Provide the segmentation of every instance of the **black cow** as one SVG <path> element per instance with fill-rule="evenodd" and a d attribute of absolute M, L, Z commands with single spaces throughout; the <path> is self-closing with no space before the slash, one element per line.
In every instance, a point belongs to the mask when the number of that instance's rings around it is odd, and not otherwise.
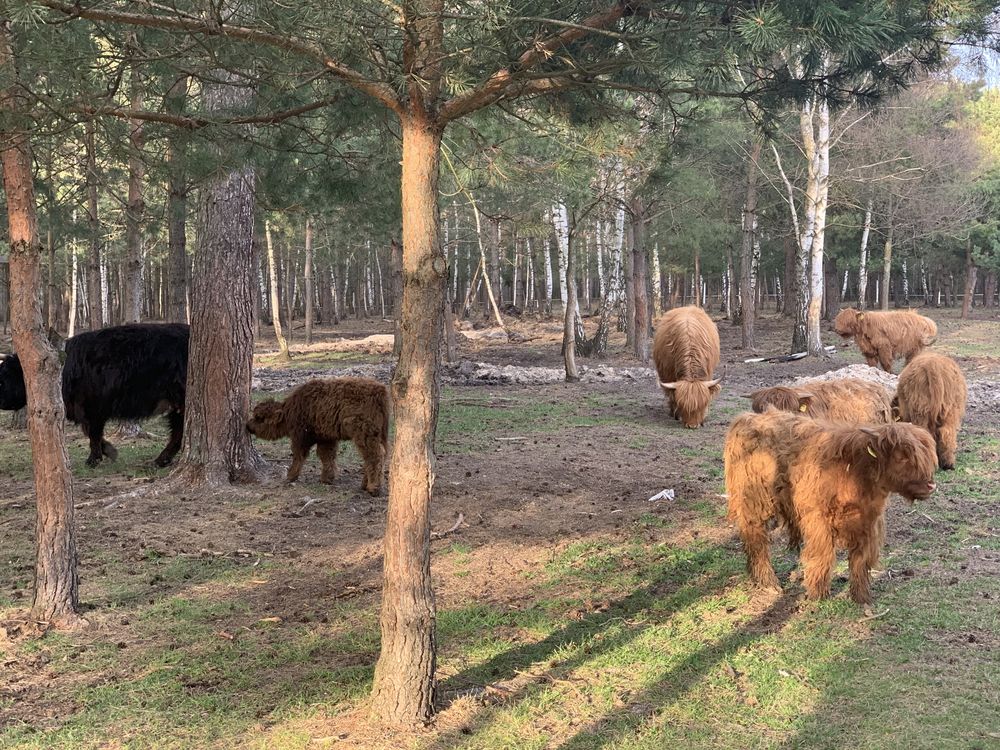
<path fill-rule="evenodd" d="M 90 441 L 90 455 L 85 463 L 94 467 L 106 456 L 114 461 L 118 451 L 102 437 L 105 425 L 110 419 L 137 420 L 160 414 L 166 414 L 170 428 L 170 439 L 155 461 L 158 466 L 167 466 L 179 450 L 182 438 L 189 339 L 189 326 L 181 324 L 131 324 L 82 333 L 67 340 L 62 377 L 62 393 L 67 418 L 79 424 Z M 26 406 L 26 395 L 22 367 L 15 354 L 0 361 L 0 409 L 15 410 Z"/>

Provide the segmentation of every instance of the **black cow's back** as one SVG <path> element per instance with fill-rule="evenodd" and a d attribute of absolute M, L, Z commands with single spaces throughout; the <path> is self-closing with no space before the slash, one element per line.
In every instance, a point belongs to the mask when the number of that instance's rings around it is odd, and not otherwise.
<path fill-rule="evenodd" d="M 103 422 L 109 419 L 143 419 L 163 410 L 183 411 L 188 357 L 189 326 L 182 324 L 147 324 L 117 326 L 78 334 L 67 341 L 62 384 L 67 417 L 76 422 Z"/>

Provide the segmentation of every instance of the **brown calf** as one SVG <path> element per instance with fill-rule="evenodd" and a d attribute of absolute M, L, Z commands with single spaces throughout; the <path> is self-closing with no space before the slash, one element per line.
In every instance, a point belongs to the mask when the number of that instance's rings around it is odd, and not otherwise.
<path fill-rule="evenodd" d="M 292 462 L 286 475 L 289 482 L 296 480 L 311 449 L 315 444 L 322 466 L 321 481 L 332 484 L 335 478 L 338 441 L 352 439 L 364 462 L 363 489 L 373 495 L 379 492 L 382 480 L 382 470 L 387 448 L 389 424 L 389 397 L 386 388 L 376 381 L 360 378 L 316 379 L 299 386 L 282 403 L 271 400 L 258 403 L 247 425 L 248 431 L 262 439 L 274 440 L 287 436 L 291 440 Z"/>
<path fill-rule="evenodd" d="M 764 412 L 769 405 L 781 411 L 798 412 L 814 418 L 851 424 L 882 424 L 893 422 L 891 395 L 882 385 L 855 378 L 844 378 L 839 380 L 807 382 L 793 387 L 779 386 L 757 390 L 750 394 L 752 410 L 758 413 Z"/>
<path fill-rule="evenodd" d="M 925 347 L 933 343 L 937 335 L 937 328 L 934 321 L 911 310 L 864 312 L 849 308 L 840 311 L 834 322 L 834 331 L 844 338 L 854 338 L 862 354 L 870 366 L 880 365 L 886 371 L 891 372 L 895 358 L 903 358 L 908 362 Z"/>
<path fill-rule="evenodd" d="M 935 439 L 940 469 L 954 469 L 958 433 L 966 410 L 967 386 L 963 374 L 957 364 L 949 357 L 931 352 L 923 352 L 912 359 L 903 369 L 899 377 L 894 403 L 897 407 L 900 420 L 926 428 Z"/>
<path fill-rule="evenodd" d="M 871 604 L 870 570 L 877 564 L 883 540 L 883 515 L 889 493 L 896 492 L 911 500 L 927 497 L 934 488 L 935 454 L 933 440 L 927 431 L 914 425 L 899 423 L 869 427 L 848 426 L 809 419 L 798 415 L 770 410 L 763 414 L 743 414 L 734 420 L 727 433 L 724 456 L 730 518 L 736 523 L 745 549 L 750 577 L 759 586 L 781 588 L 770 561 L 768 523 L 774 519 L 787 525 L 791 546 L 802 546 L 801 559 L 808 598 L 816 599 L 828 597 L 837 548 L 849 550 L 850 594 L 857 603 Z"/>

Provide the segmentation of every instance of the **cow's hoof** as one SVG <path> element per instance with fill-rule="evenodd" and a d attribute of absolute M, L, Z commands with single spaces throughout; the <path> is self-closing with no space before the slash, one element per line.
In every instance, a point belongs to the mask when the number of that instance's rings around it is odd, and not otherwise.
<path fill-rule="evenodd" d="M 381 487 L 370 488 L 366 486 L 363 486 L 363 489 L 371 496 L 375 497 L 381 495 Z"/>
<path fill-rule="evenodd" d="M 172 457 L 159 456 L 154 460 L 154 464 L 161 469 L 170 465 L 172 461 Z"/>
<path fill-rule="evenodd" d="M 335 479 L 331 477 L 321 477 L 320 482 L 327 485 L 331 485 L 335 484 Z"/>
<path fill-rule="evenodd" d="M 95 457 L 91 456 L 85 462 L 88 467 L 93 468 L 97 467 L 101 462 L 101 457 Z"/>
<path fill-rule="evenodd" d="M 943 463 L 939 465 L 942 470 L 949 470 L 947 471 L 954 470 L 954 467 L 955 468 L 953 463 Z"/>

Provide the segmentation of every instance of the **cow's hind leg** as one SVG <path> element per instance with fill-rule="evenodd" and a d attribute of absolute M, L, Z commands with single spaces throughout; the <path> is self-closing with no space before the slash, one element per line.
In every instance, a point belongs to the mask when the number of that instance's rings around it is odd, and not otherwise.
<path fill-rule="evenodd" d="M 302 467 L 309 454 L 313 443 L 304 437 L 293 435 L 291 438 L 292 461 L 287 472 L 286 478 L 288 482 L 293 482 L 298 479 Z"/>
<path fill-rule="evenodd" d="M 850 548 L 849 555 L 850 594 L 852 599 L 860 605 L 869 605 L 873 602 L 870 588 L 872 559 L 872 547 L 877 542 L 868 535 L 856 540 L 855 544 Z"/>
<path fill-rule="evenodd" d="M 362 488 L 370 494 L 375 496 L 379 493 L 382 483 L 383 465 L 385 457 L 385 447 L 377 434 L 368 434 L 354 437 L 354 442 L 364 462 L 364 480 Z"/>
<path fill-rule="evenodd" d="M 336 459 L 338 451 L 338 441 L 322 441 L 317 443 L 316 450 L 322 466 L 321 478 L 321 482 L 328 484 L 334 484 L 336 476 Z"/>
<path fill-rule="evenodd" d="M 183 412 L 170 412 L 167 416 L 170 429 L 170 436 L 166 445 L 154 462 L 158 467 L 164 467 L 170 464 L 179 450 L 181 446 L 183 434 L 183 425 L 184 417 Z"/>

